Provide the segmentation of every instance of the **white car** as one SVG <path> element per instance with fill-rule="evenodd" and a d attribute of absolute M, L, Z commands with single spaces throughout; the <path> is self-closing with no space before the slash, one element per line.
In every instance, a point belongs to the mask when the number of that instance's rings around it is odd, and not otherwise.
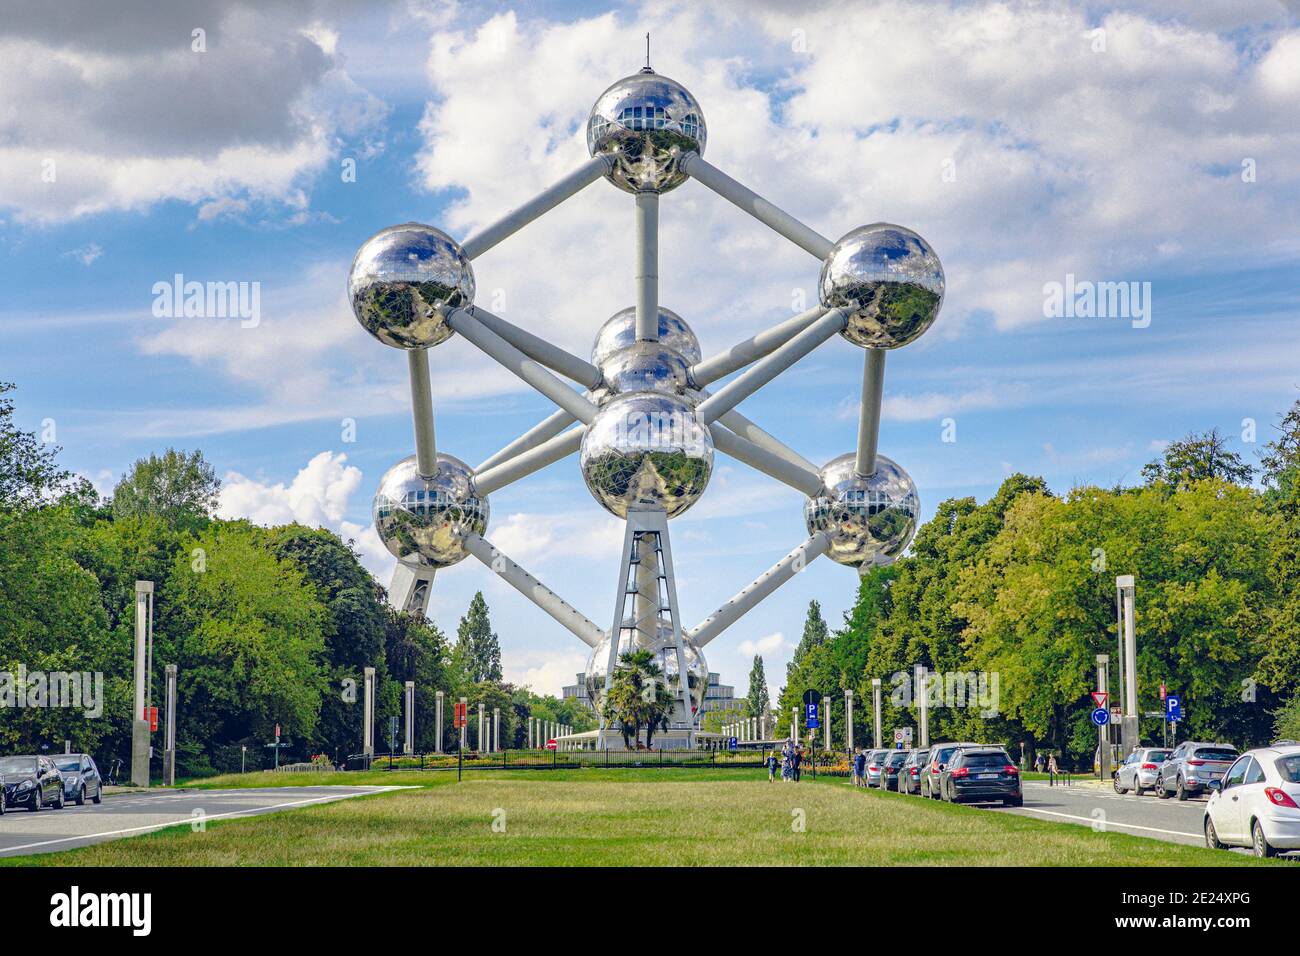
<path fill-rule="evenodd" d="M 1219 850 L 1233 845 L 1251 847 L 1257 857 L 1272 857 L 1279 851 L 1300 849 L 1300 744 L 1277 744 L 1245 752 L 1231 766 L 1221 779 L 1209 783 L 1211 793 L 1204 816 L 1203 826 L 1207 846 Z"/>

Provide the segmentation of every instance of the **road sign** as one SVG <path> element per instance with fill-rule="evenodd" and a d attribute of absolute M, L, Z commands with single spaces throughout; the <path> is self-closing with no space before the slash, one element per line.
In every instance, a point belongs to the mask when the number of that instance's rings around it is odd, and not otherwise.
<path fill-rule="evenodd" d="M 1106 708 L 1109 696 L 1108 692 L 1101 691 L 1091 692 L 1091 696 L 1094 702 L 1096 708 Z"/>
<path fill-rule="evenodd" d="M 1167 688 L 1166 684 L 1162 681 L 1160 685 L 1160 689 L 1159 691 L 1161 700 L 1164 701 L 1167 699 Z"/>
<path fill-rule="evenodd" d="M 457 702 L 454 706 L 454 728 L 460 728 L 467 726 L 467 704 L 462 702 Z"/>
<path fill-rule="evenodd" d="M 728 746 L 730 750 L 738 750 L 738 738 L 734 736 L 730 737 L 728 742 Z"/>
<path fill-rule="evenodd" d="M 913 740 L 913 729 L 911 726 L 902 728 L 896 728 L 894 734 L 894 741 L 896 745 L 901 745 L 905 744 L 910 747 Z"/>
<path fill-rule="evenodd" d="M 815 702 L 805 703 L 805 725 L 807 729 L 814 730 L 820 728 L 819 711 L 819 703 Z"/>
<path fill-rule="evenodd" d="M 282 736 L 281 727 L 282 726 L 277 723 L 275 726 L 274 736 L 278 739 Z"/>
<path fill-rule="evenodd" d="M 1181 697 L 1176 695 L 1168 695 L 1165 701 L 1166 707 L 1166 715 L 1168 720 L 1177 722 L 1182 720 L 1181 702 Z"/>
<path fill-rule="evenodd" d="M 158 728 L 158 707 L 146 707 L 146 717 L 149 723 L 150 731 L 153 732 L 157 732 Z"/>
<path fill-rule="evenodd" d="M 1091 712 L 1091 719 L 1094 724 L 1100 727 L 1109 723 L 1110 719 L 1110 714 L 1105 708 L 1099 707 Z"/>
<path fill-rule="evenodd" d="M 549 739 L 545 745 L 547 749 L 553 751 L 557 749 L 557 741 L 554 739 Z"/>

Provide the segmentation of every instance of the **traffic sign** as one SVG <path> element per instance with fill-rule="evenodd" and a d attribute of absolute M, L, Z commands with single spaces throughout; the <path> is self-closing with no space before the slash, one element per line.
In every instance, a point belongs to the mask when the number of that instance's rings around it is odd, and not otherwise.
<path fill-rule="evenodd" d="M 554 739 L 549 739 L 546 744 L 546 749 L 553 751 L 557 749 L 557 741 Z"/>
<path fill-rule="evenodd" d="M 738 750 L 738 737 L 733 736 L 728 739 L 728 746 L 730 750 Z"/>
<path fill-rule="evenodd" d="M 1168 720 L 1177 722 L 1182 720 L 1181 701 L 1181 697 L 1176 695 L 1168 695 L 1165 701 L 1166 707 L 1166 716 Z"/>
<path fill-rule="evenodd" d="M 1091 719 L 1094 724 L 1100 727 L 1109 723 L 1110 719 L 1110 713 L 1104 708 L 1099 707 L 1091 712 Z"/>
<path fill-rule="evenodd" d="M 282 736 L 281 729 L 281 725 L 277 723 L 275 726 L 275 730 L 274 735 L 277 739 Z"/>
<path fill-rule="evenodd" d="M 1160 699 L 1164 702 L 1167 698 L 1167 688 L 1166 684 L 1162 681 L 1160 685 Z"/>
<path fill-rule="evenodd" d="M 462 702 L 457 702 L 454 706 L 454 728 L 460 728 L 467 726 L 467 704 Z"/>
<path fill-rule="evenodd" d="M 1108 692 L 1100 691 L 1091 692 L 1091 696 L 1094 702 L 1096 708 L 1104 709 L 1107 705 L 1109 695 Z"/>
<path fill-rule="evenodd" d="M 807 729 L 814 730 L 820 728 L 819 711 L 819 702 L 809 702 L 805 704 L 805 724 Z"/>

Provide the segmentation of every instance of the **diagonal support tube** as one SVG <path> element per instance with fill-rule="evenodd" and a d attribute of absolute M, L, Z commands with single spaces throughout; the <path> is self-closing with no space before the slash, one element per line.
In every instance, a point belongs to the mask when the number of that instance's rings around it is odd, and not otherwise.
<path fill-rule="evenodd" d="M 760 447 L 717 423 L 708 426 L 716 448 L 726 454 L 809 496 L 815 495 L 822 489 L 822 481 L 819 472 L 814 469 L 804 468 Z"/>
<path fill-rule="evenodd" d="M 813 471 L 819 471 L 817 466 L 761 428 L 734 409 L 718 417 L 717 422 L 729 429 L 742 438 L 798 467 Z"/>
<path fill-rule="evenodd" d="M 875 473 L 883 395 L 886 350 L 869 347 L 865 356 L 859 426 L 854 473 L 861 477 L 869 477 Z"/>
<path fill-rule="evenodd" d="M 466 550 L 551 617 L 590 647 L 594 647 L 604 638 L 604 632 L 593 622 L 575 609 L 515 562 L 495 548 L 486 539 L 474 534 L 464 535 L 463 543 Z"/>
<path fill-rule="evenodd" d="M 527 202 L 508 213 L 500 219 L 464 241 L 460 246 L 467 257 L 472 260 L 480 256 L 509 236 L 558 205 L 604 175 L 611 168 L 613 160 L 608 155 L 601 154 L 587 161 L 574 171 Z"/>
<path fill-rule="evenodd" d="M 585 426 L 562 433 L 482 472 L 475 472 L 474 487 L 479 494 L 489 494 L 572 454 L 580 449 Z"/>
<path fill-rule="evenodd" d="M 712 422 L 725 412 L 730 410 L 846 326 L 848 320 L 840 309 L 832 309 L 776 350 L 726 385 L 699 405 L 697 411 L 704 424 Z"/>
<path fill-rule="evenodd" d="M 511 323 L 477 306 L 472 306 L 469 310 L 472 315 L 492 331 L 529 357 L 550 369 L 588 388 L 596 387 L 600 379 L 600 372 L 594 365 Z"/>
<path fill-rule="evenodd" d="M 437 460 L 429 365 L 427 349 L 413 349 L 407 351 L 418 471 L 424 478 L 433 478 L 437 473 Z"/>
<path fill-rule="evenodd" d="M 657 341 L 659 337 L 658 308 L 658 193 L 640 192 L 635 195 L 636 251 L 636 286 L 635 325 L 637 341 Z"/>
<path fill-rule="evenodd" d="M 829 535 L 824 532 L 818 532 L 799 545 L 776 564 L 754 581 L 739 592 L 688 634 L 689 639 L 702 648 L 737 621 L 746 613 L 769 596 L 806 566 L 829 549 L 831 541 Z"/>
<path fill-rule="evenodd" d="M 455 309 L 448 314 L 447 321 L 452 328 L 510 371 L 585 424 L 593 419 L 597 410 L 596 405 L 579 394 L 544 367 L 494 332 L 464 309 Z"/>
<path fill-rule="evenodd" d="M 730 177 L 704 160 L 698 153 L 691 152 L 682 157 L 681 167 L 687 174 L 820 260 L 824 260 L 834 247 L 834 243 Z"/>
<path fill-rule="evenodd" d="M 765 356 L 781 346 L 821 317 L 827 310 L 819 305 L 733 346 L 726 351 L 696 364 L 691 370 L 692 379 L 698 386 L 703 387 Z"/>
<path fill-rule="evenodd" d="M 515 457 L 519 454 L 535 447 L 559 434 L 577 419 L 562 409 L 558 409 L 530 430 L 497 452 L 474 469 L 477 475 Z"/>

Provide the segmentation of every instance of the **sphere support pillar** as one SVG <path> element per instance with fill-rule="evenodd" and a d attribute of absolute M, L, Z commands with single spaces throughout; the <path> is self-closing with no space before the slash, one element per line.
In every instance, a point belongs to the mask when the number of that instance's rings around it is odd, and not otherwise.
<path fill-rule="evenodd" d="M 881 418 L 886 350 L 870 348 L 865 350 L 864 369 L 857 448 L 856 452 L 855 471 L 858 476 L 865 478 L 872 476 L 876 470 L 876 460 Z"/>
<path fill-rule="evenodd" d="M 659 337 L 658 304 L 658 229 L 659 195 L 652 192 L 636 193 L 636 337 L 638 341 L 657 341 Z"/>

